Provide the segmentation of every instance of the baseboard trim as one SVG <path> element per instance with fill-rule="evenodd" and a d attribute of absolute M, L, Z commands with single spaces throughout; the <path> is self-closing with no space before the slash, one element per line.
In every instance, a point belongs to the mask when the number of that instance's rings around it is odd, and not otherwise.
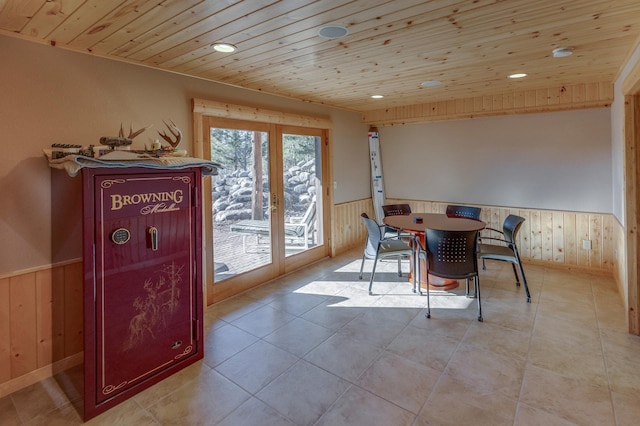
<path fill-rule="evenodd" d="M 32 371 L 28 373 L 0 384 L 0 399 L 10 394 L 47 378 L 51 377 L 60 372 L 75 366 L 80 365 L 83 361 L 83 352 L 79 352 L 61 360 Z"/>
<path fill-rule="evenodd" d="M 612 269 L 603 269 L 590 267 L 571 264 L 562 263 L 526 258 L 522 258 L 522 263 L 537 266 L 545 267 L 570 271 L 576 271 L 594 274 L 597 275 L 614 277 L 614 273 Z"/>

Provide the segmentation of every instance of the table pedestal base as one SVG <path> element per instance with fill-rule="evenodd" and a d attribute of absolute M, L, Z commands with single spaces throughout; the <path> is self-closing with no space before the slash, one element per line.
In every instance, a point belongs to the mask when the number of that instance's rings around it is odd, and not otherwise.
<path fill-rule="evenodd" d="M 450 280 L 437 277 L 430 275 L 429 280 L 430 284 L 429 285 L 429 289 L 432 290 L 448 291 L 459 287 L 459 282 L 456 280 Z M 426 290 L 427 285 L 425 281 L 420 283 L 420 287 Z"/>
<path fill-rule="evenodd" d="M 460 286 L 458 280 L 453 280 L 445 279 L 431 275 L 430 274 L 429 281 L 430 282 L 429 289 L 432 290 L 447 291 L 452 290 Z M 419 284 L 421 289 L 426 290 L 427 283 L 426 279 L 421 279 Z M 409 283 L 413 282 L 412 270 L 408 276 Z"/>

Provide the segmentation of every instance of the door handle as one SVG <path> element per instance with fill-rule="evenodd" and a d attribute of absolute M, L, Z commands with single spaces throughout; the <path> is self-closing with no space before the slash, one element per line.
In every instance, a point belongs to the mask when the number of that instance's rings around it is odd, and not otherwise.
<path fill-rule="evenodd" d="M 149 233 L 151 249 L 154 251 L 158 251 L 158 230 L 157 228 L 152 226 L 148 228 L 148 233 Z"/>

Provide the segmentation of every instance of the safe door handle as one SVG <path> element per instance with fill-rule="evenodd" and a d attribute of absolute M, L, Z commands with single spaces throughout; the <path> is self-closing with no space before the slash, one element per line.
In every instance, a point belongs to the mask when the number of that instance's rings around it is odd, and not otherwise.
<path fill-rule="evenodd" d="M 154 252 L 158 250 L 158 230 L 157 228 L 152 226 L 148 228 L 149 237 L 150 237 L 151 248 Z"/>

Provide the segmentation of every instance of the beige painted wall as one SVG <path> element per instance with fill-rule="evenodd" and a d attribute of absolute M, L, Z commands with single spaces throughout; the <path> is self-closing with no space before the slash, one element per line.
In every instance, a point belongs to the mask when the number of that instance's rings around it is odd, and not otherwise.
<path fill-rule="evenodd" d="M 611 213 L 611 137 L 609 108 L 536 114 L 514 115 L 380 128 L 380 137 L 386 196 L 396 198 L 421 199 L 487 205 L 584 212 Z"/>
<path fill-rule="evenodd" d="M 336 201 L 343 202 L 369 196 L 367 126 L 361 123 L 361 115 L 354 113 L 249 91 L 174 74 L 102 59 L 53 47 L 0 36 L 0 128 L 2 152 L 0 159 L 0 218 L 0 275 L 53 263 L 51 251 L 51 174 L 41 150 L 54 143 L 97 144 L 101 136 L 116 135 L 121 122 L 127 131 L 130 124 L 136 129 L 152 123 L 153 127 L 134 139 L 134 148 L 157 138 L 157 130 L 163 130 L 162 120 L 172 119 L 184 131 L 183 148 L 191 149 L 191 99 L 195 97 L 330 118 L 334 122 L 333 137 L 336 164 L 333 176 L 337 182 Z M 74 247 L 67 247 L 70 253 L 74 253 Z"/>

